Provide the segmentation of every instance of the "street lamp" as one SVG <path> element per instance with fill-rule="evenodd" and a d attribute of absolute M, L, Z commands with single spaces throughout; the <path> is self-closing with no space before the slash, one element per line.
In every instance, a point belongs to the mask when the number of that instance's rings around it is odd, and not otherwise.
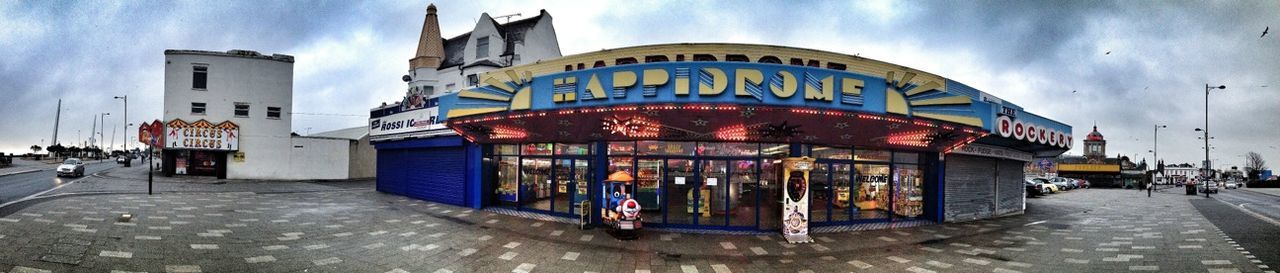
<path fill-rule="evenodd" d="M 122 96 L 115 96 L 114 99 L 122 99 L 124 103 L 124 119 L 126 123 L 125 133 L 129 132 L 128 126 L 127 107 L 127 95 Z M 131 167 L 131 160 L 128 156 L 130 155 L 128 151 L 127 146 L 128 140 L 124 144 L 124 149 L 126 154 L 126 158 L 125 162 L 124 167 Z"/>
<path fill-rule="evenodd" d="M 100 127 L 98 132 L 91 132 L 91 135 L 96 134 L 98 135 L 97 140 L 99 143 L 103 142 L 103 136 L 102 132 L 105 128 L 105 116 L 107 115 L 111 115 L 108 113 L 101 113 L 99 122 L 102 126 Z M 99 157 L 99 161 L 101 162 L 102 158 L 102 153 L 103 152 L 99 151 L 97 156 Z M 99 145 L 98 143 L 97 147 L 101 147 L 100 143 Z"/>
<path fill-rule="evenodd" d="M 1154 158 L 1156 162 L 1159 162 L 1158 151 L 1158 129 L 1163 128 L 1167 128 L 1167 125 L 1163 125 L 1155 124 L 1153 128 L 1153 150 L 1149 150 L 1153 153 L 1153 158 Z M 1155 182 L 1153 178 L 1153 183 Z"/>

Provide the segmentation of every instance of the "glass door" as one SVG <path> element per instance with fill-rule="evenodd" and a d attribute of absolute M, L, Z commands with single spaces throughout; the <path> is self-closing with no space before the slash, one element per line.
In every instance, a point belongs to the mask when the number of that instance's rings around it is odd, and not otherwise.
<path fill-rule="evenodd" d="M 666 205 L 665 224 L 684 225 L 690 225 L 694 224 L 695 209 L 698 205 L 697 198 L 701 196 L 695 190 L 700 184 L 696 175 L 694 161 L 687 159 L 667 159 L 666 164 L 667 171 L 664 183 Z"/>
<path fill-rule="evenodd" d="M 705 212 L 699 214 L 698 221 L 695 223 L 702 226 L 722 226 L 726 225 L 726 218 L 728 207 L 728 200 L 727 196 L 728 190 L 728 170 L 727 161 L 721 160 L 702 160 L 702 167 L 701 171 L 703 184 L 700 191 L 703 196 L 699 199 L 698 209 Z"/>
<path fill-rule="evenodd" d="M 641 206 L 644 212 L 643 221 L 653 223 L 662 223 L 662 199 L 663 163 L 663 159 L 639 159 L 637 162 L 637 173 L 636 178 L 637 189 L 634 198 Z"/>
<path fill-rule="evenodd" d="M 832 199 L 831 216 L 830 221 L 849 221 L 850 219 L 853 196 L 851 185 L 852 174 L 851 171 L 851 164 L 845 163 L 833 163 L 830 165 L 831 175 L 831 182 L 833 194 Z"/>
<path fill-rule="evenodd" d="M 760 191 L 760 187 L 758 181 L 758 171 L 757 160 L 733 160 L 731 165 L 732 169 L 729 179 L 729 209 L 728 214 L 730 226 L 738 226 L 753 227 L 757 225 L 758 210 L 757 208 L 758 204 L 757 199 Z"/>
<path fill-rule="evenodd" d="M 537 210 L 547 211 L 551 211 L 551 187 L 552 183 L 551 172 L 551 158 L 526 158 L 521 159 L 521 192 L 519 195 L 521 207 Z"/>
<path fill-rule="evenodd" d="M 829 216 L 831 201 L 830 164 L 828 163 L 817 163 L 809 174 L 809 178 L 810 184 L 809 188 L 810 192 L 810 223 L 823 223 L 829 221 Z"/>
<path fill-rule="evenodd" d="M 764 159 L 761 163 L 760 187 L 762 191 L 759 199 L 760 209 L 758 230 L 777 230 L 781 229 L 781 215 L 782 194 L 779 181 L 781 172 L 782 165 L 779 159 Z"/>
<path fill-rule="evenodd" d="M 572 210 L 572 194 L 570 191 L 571 185 L 574 185 L 574 159 L 555 159 L 553 169 L 555 175 L 554 182 L 552 186 L 552 210 L 557 213 L 570 214 Z"/>
<path fill-rule="evenodd" d="M 588 188 L 593 177 L 590 164 L 591 161 L 586 159 L 575 159 L 573 164 L 574 168 L 574 178 L 571 185 L 568 187 L 571 189 L 573 197 L 571 205 L 573 208 L 569 210 L 576 216 L 582 214 L 581 208 L 579 203 L 585 200 L 588 200 Z"/>

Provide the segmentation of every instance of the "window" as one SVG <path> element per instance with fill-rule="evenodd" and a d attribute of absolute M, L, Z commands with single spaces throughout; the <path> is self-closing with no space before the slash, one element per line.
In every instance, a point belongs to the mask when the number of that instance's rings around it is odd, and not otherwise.
<path fill-rule="evenodd" d="M 247 103 L 236 102 L 234 106 L 234 115 L 237 117 L 249 117 L 250 107 Z"/>
<path fill-rule="evenodd" d="M 468 86 L 478 86 L 479 80 L 478 81 L 478 76 L 475 74 L 471 74 L 467 76 Z"/>
<path fill-rule="evenodd" d="M 195 102 L 191 103 L 191 114 L 194 115 L 205 115 L 206 113 L 206 103 L 200 103 Z"/>
<path fill-rule="evenodd" d="M 205 65 L 197 65 L 193 67 L 193 83 L 192 88 L 198 90 L 207 90 L 208 67 Z"/>
<path fill-rule="evenodd" d="M 476 58 L 478 59 L 483 58 L 487 58 L 489 54 L 489 37 L 482 37 L 477 39 L 476 52 Z"/>
<path fill-rule="evenodd" d="M 281 108 L 279 107 L 267 107 L 267 118 L 270 119 L 280 119 L 281 115 Z"/>

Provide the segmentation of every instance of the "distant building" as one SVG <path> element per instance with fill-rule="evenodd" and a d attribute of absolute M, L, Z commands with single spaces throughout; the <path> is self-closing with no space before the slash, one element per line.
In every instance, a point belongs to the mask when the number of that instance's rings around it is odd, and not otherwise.
<path fill-rule="evenodd" d="M 220 178 L 290 180 L 315 179 L 349 179 L 348 157 L 351 149 L 349 140 L 295 136 L 291 132 L 293 57 L 281 54 L 265 55 L 250 50 L 232 50 L 225 52 L 194 50 L 165 50 L 164 114 L 165 134 L 162 148 L 165 174 L 213 176 Z"/>
<path fill-rule="evenodd" d="M 1084 141 L 1084 156 L 1072 156 L 1064 155 L 1057 158 L 1057 176 L 1064 177 L 1086 179 L 1095 187 L 1125 187 L 1127 183 L 1122 179 L 1121 164 L 1129 159 L 1118 156 L 1114 158 L 1105 157 L 1106 147 L 1106 140 L 1094 125 L 1093 131 L 1089 133 Z"/>

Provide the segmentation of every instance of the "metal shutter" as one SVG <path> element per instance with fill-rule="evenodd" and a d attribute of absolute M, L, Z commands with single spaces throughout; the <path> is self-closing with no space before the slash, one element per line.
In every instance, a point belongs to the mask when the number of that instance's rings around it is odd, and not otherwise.
<path fill-rule="evenodd" d="M 440 147 L 436 148 L 400 149 L 384 149 L 378 151 L 377 160 L 377 191 L 401 195 L 414 198 L 460 206 L 465 206 L 465 173 L 466 159 L 463 147 Z"/>
<path fill-rule="evenodd" d="M 999 205 L 996 214 L 1001 215 L 1019 213 L 1023 211 L 1025 201 L 1024 190 L 1025 192 L 1024 179 L 1024 168 L 1025 162 L 1009 160 L 999 160 L 998 173 L 998 188 L 997 192 Z"/>
<path fill-rule="evenodd" d="M 945 221 L 952 222 L 973 220 L 993 217 L 995 210 L 995 185 L 996 161 L 989 158 L 954 154 L 946 156 L 945 163 L 945 198 L 944 211 Z"/>

